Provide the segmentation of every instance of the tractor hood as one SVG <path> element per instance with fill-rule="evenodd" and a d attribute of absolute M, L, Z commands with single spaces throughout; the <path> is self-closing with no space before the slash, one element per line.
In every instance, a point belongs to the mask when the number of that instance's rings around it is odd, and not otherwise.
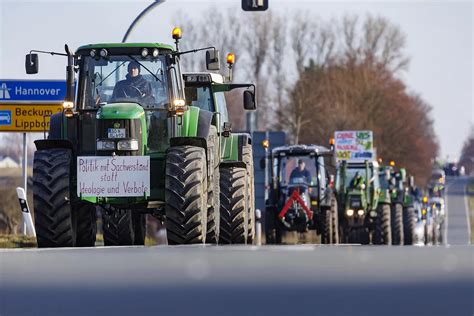
<path fill-rule="evenodd" d="M 144 112 L 143 107 L 136 103 L 112 103 L 110 104 L 105 104 L 98 110 L 96 119 L 139 119 L 144 117 Z"/>

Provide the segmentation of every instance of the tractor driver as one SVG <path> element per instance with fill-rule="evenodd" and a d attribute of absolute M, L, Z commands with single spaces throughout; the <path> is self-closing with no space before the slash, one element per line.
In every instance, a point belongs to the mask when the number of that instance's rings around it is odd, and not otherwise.
<path fill-rule="evenodd" d="M 306 182 L 307 185 L 310 185 L 311 183 L 312 178 L 310 173 L 306 168 L 305 163 L 302 159 L 298 159 L 298 166 L 293 169 L 290 175 L 290 181 L 288 182 L 292 183 L 294 179 L 299 178 L 304 178 Z"/>
<path fill-rule="evenodd" d="M 364 183 L 364 181 L 360 174 L 359 175 L 359 171 L 357 171 L 354 176 L 350 182 L 349 187 L 352 188 L 359 188 L 360 185 Z"/>
<path fill-rule="evenodd" d="M 144 99 L 148 98 L 151 102 L 154 100 L 151 83 L 146 80 L 140 73 L 140 64 L 135 61 L 131 61 L 128 65 L 128 72 L 125 80 L 120 81 L 115 85 L 113 93 L 111 98 L 133 98 Z"/>

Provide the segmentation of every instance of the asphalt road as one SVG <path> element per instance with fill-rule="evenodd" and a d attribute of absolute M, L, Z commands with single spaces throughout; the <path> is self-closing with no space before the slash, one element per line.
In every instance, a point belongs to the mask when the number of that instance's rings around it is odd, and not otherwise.
<path fill-rule="evenodd" d="M 461 315 L 474 315 L 474 248 L 470 246 L 444 247 L 327 246 L 297 245 L 253 247 L 235 246 L 124 247 L 112 248 L 45 250 L 0 250 L 0 315 L 225 315 Z"/>
<path fill-rule="evenodd" d="M 466 186 L 473 178 L 465 177 L 452 177 L 447 179 L 446 193 L 447 205 L 446 203 L 447 215 L 447 243 L 451 245 L 465 245 L 470 243 L 470 228 L 468 207 L 466 195 Z"/>

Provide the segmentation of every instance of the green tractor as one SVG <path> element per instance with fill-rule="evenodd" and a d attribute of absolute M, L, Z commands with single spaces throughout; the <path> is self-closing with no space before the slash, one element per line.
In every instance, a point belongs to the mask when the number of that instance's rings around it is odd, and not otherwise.
<path fill-rule="evenodd" d="M 147 213 L 165 222 L 168 244 L 218 243 L 219 238 L 220 200 L 218 190 L 220 165 L 225 156 L 221 153 L 228 151 L 237 162 L 240 156 L 233 152 L 242 150 L 243 143 L 223 148 L 223 137 L 234 139 L 220 122 L 220 113 L 186 104 L 185 88 L 180 67 L 180 57 L 184 54 L 206 49 L 206 63 L 209 70 L 218 70 L 218 51 L 211 47 L 182 52 L 177 49 L 182 32 L 176 28 L 172 33 L 176 43 L 176 49 L 169 45 L 158 43 L 85 44 L 72 54 L 66 46 L 66 53 L 52 53 L 67 57 L 67 95 L 63 112 L 51 116 L 48 139 L 37 140 L 33 171 L 35 222 L 39 247 L 94 246 L 96 233 L 96 206 L 101 209 L 105 245 L 144 245 Z M 25 62 L 27 73 L 38 73 L 38 54 L 29 53 Z M 246 108 L 255 109 L 254 93 L 246 90 Z"/>
<path fill-rule="evenodd" d="M 252 84 L 239 84 L 226 82 L 224 76 L 214 73 L 184 73 L 186 103 L 207 111 L 218 113 L 217 119 L 224 136 L 220 139 L 221 161 L 219 168 L 220 188 L 220 222 L 216 223 L 220 230 L 219 239 L 219 244 L 252 244 L 255 238 L 254 179 L 253 158 L 251 136 L 246 133 L 232 133 L 226 104 L 225 93 L 234 89 L 246 88 L 243 94 L 244 107 L 248 110 L 255 110 L 253 99 L 256 87 Z M 231 70 L 233 62 L 233 57 L 229 54 L 227 60 Z"/>
<path fill-rule="evenodd" d="M 381 194 L 378 171 L 378 163 L 375 161 L 367 161 L 361 162 L 342 161 L 337 167 L 335 188 L 337 193 L 341 241 L 348 243 L 354 243 L 369 244 L 371 240 L 373 244 L 391 244 L 391 234 L 390 201 L 386 194 Z"/>
<path fill-rule="evenodd" d="M 381 200 L 391 205 L 391 221 L 392 245 L 402 245 L 404 240 L 403 220 L 404 204 L 404 190 L 403 186 L 404 172 L 403 170 L 396 172 L 394 168 L 394 163 L 392 160 L 388 166 L 381 166 L 380 169 L 379 177 L 381 185 Z"/>

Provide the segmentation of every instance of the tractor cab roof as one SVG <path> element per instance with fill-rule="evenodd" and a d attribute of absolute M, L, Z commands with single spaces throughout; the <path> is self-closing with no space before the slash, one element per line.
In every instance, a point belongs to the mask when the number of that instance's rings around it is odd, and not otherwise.
<path fill-rule="evenodd" d="M 161 52 L 166 51 L 166 53 L 170 53 L 174 51 L 174 49 L 171 45 L 160 43 L 98 43 L 96 44 L 89 44 L 81 46 L 77 49 L 76 53 L 82 55 L 89 55 L 91 50 L 97 50 L 104 49 L 108 50 L 110 54 L 116 55 L 125 54 L 140 54 L 143 48 L 147 48 L 148 50 L 157 49 Z"/>
<path fill-rule="evenodd" d="M 218 84 L 223 84 L 224 82 L 224 78 L 221 74 L 215 73 L 198 72 L 195 72 L 191 73 L 184 73 L 183 76 L 185 83 L 190 84 L 201 84 L 205 83 Z"/>
<path fill-rule="evenodd" d="M 322 155 L 332 155 L 332 151 L 325 147 L 316 145 L 291 145 L 289 146 L 283 146 L 277 147 L 272 150 L 273 155 L 277 156 L 284 155 L 309 155 L 314 154 L 319 156 Z"/>

